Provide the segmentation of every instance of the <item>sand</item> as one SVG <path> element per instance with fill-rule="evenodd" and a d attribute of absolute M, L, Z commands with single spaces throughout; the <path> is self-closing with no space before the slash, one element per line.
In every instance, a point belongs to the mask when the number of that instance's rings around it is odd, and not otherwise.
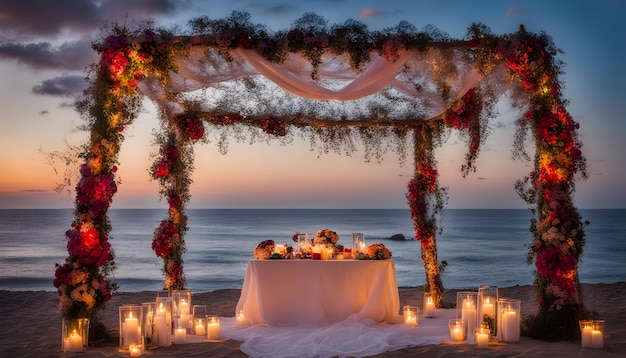
<path fill-rule="evenodd" d="M 492 343 L 488 349 L 479 349 L 472 345 L 444 343 L 437 345 L 416 346 L 383 353 L 374 357 L 529 357 L 626 357 L 626 282 L 606 284 L 582 284 L 583 298 L 586 308 L 596 312 L 599 319 L 605 320 L 604 349 L 580 348 L 580 341 L 545 342 L 522 337 L 519 343 Z M 0 291 L 0 357 L 51 357 L 66 356 L 89 357 L 129 357 L 128 353 L 118 353 L 118 339 L 92 343 L 86 353 L 61 353 L 61 320 L 58 310 L 58 298 L 56 293 L 40 291 Z M 210 357 L 248 357 L 239 349 L 241 341 L 228 340 L 221 342 L 206 342 L 151 349 L 143 357 L 180 357 L 187 356 Z M 233 317 L 240 292 L 239 288 L 202 293 L 193 293 L 193 304 L 206 304 L 209 311 L 223 317 Z M 116 330 L 118 323 L 118 307 L 123 304 L 138 304 L 155 301 L 156 292 L 141 292 L 137 293 L 117 293 L 108 304 L 101 321 L 112 330 Z M 522 315 L 534 314 L 536 310 L 533 286 L 499 288 L 499 296 L 522 300 Z M 421 305 L 423 290 L 419 288 L 399 288 L 401 304 Z M 457 290 L 447 290 L 444 297 L 445 303 L 455 303 Z"/>

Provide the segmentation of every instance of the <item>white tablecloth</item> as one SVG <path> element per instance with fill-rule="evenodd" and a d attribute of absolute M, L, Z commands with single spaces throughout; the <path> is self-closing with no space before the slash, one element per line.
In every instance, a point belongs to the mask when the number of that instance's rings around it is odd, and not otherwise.
<path fill-rule="evenodd" d="M 243 324 L 250 325 L 289 326 L 306 325 L 323 325 L 344 320 L 349 317 L 358 320 L 370 320 L 383 323 L 397 323 L 401 319 L 399 297 L 393 260 L 251 260 L 248 265 L 239 301 L 236 308 L 236 315 L 243 312 Z"/>

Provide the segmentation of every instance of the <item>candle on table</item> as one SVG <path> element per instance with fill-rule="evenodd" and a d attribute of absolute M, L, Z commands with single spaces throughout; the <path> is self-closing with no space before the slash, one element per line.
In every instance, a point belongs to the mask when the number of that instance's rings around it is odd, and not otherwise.
<path fill-rule="evenodd" d="M 70 334 L 70 335 L 67 340 L 67 351 L 70 352 L 82 352 L 83 348 L 83 340 L 81 335 L 75 330 Z"/>
<path fill-rule="evenodd" d="M 603 348 L 603 332 L 599 330 L 592 330 L 591 339 L 591 348 Z"/>
<path fill-rule="evenodd" d="M 196 320 L 195 329 L 195 334 L 198 335 L 202 335 L 202 337 L 205 333 L 205 327 L 203 319 L 198 319 Z"/>
<path fill-rule="evenodd" d="M 219 317 L 215 316 L 211 316 L 207 318 L 207 339 L 212 340 L 216 340 L 220 338 L 220 322 Z"/>
<path fill-rule="evenodd" d="M 177 344 L 182 344 L 186 343 L 186 328 L 176 328 L 175 330 L 174 343 Z"/>

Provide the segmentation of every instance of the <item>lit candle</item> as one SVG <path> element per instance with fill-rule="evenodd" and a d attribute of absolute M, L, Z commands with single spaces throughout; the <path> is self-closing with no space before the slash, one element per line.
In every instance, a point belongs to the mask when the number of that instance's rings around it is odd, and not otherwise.
<path fill-rule="evenodd" d="M 177 344 L 182 344 L 186 343 L 186 328 L 176 328 L 175 330 L 174 343 Z"/>
<path fill-rule="evenodd" d="M 591 348 L 603 348 L 603 335 L 602 331 L 597 330 L 593 329 L 595 330 L 592 330 L 591 341 Z"/>
<path fill-rule="evenodd" d="M 503 337 L 503 342 L 514 342 L 519 341 L 520 332 L 520 328 L 518 324 L 517 316 L 517 312 L 509 309 L 504 311 L 502 319 Z"/>
<path fill-rule="evenodd" d="M 461 319 L 466 322 L 466 333 L 469 341 L 473 344 L 474 338 L 472 334 L 477 326 L 477 317 L 476 308 L 472 299 L 470 299 L 469 297 L 463 300 L 462 309 Z"/>
<path fill-rule="evenodd" d="M 202 337 L 205 333 L 205 327 L 204 323 L 202 319 L 198 319 L 196 320 L 195 329 L 195 334 L 198 335 L 202 335 Z"/>
<path fill-rule="evenodd" d="M 165 311 L 161 312 L 161 311 L 155 316 L 154 323 L 157 341 L 158 346 L 167 347 L 171 345 L 171 332 L 170 328 L 171 326 L 167 324 L 167 317 Z"/>
<path fill-rule="evenodd" d="M 70 352 L 82 352 L 83 350 L 83 343 L 82 336 L 75 330 L 73 330 L 73 331 L 68 338 L 67 343 L 67 351 Z"/>
<path fill-rule="evenodd" d="M 139 325 L 138 318 L 133 316 L 133 312 L 131 311 L 128 317 L 125 318 L 123 327 L 124 327 L 123 341 L 124 345 L 135 344 L 139 343 Z"/>
<path fill-rule="evenodd" d="M 433 300 L 432 297 L 428 297 L 427 296 L 426 301 L 427 299 L 424 311 L 424 316 L 427 317 L 434 317 L 435 313 L 435 305 Z"/>
<path fill-rule="evenodd" d="M 207 324 L 207 339 L 212 340 L 216 340 L 220 338 L 220 322 L 219 317 L 215 316 L 210 316 L 212 317 L 208 317 Z"/>
<path fill-rule="evenodd" d="M 130 357 L 138 357 L 142 355 L 142 351 L 140 346 L 134 345 L 130 345 L 129 348 Z"/>
<path fill-rule="evenodd" d="M 185 328 L 185 329 L 189 327 L 190 317 L 189 304 L 185 299 L 181 299 L 179 306 L 179 314 L 178 327 L 181 328 Z"/>
<path fill-rule="evenodd" d="M 587 325 L 583 327 L 581 334 L 581 347 L 591 347 L 592 343 L 592 335 L 593 329 L 591 326 Z"/>
<path fill-rule="evenodd" d="M 244 324 L 245 323 L 244 318 L 243 310 L 240 310 L 237 316 L 237 324 L 240 326 Z"/>
<path fill-rule="evenodd" d="M 456 322 L 452 327 L 450 331 L 450 335 L 452 338 L 452 340 L 459 341 L 465 340 L 463 338 L 463 327 L 460 322 Z"/>
<path fill-rule="evenodd" d="M 495 309 L 493 303 L 490 303 L 490 297 L 486 297 L 485 301 L 482 306 L 482 314 L 483 316 L 486 315 L 490 317 L 494 317 L 495 315 Z"/>
<path fill-rule="evenodd" d="M 476 328 L 476 333 L 475 335 L 478 348 L 487 348 L 489 344 L 489 330 L 488 330 L 481 328 Z"/>

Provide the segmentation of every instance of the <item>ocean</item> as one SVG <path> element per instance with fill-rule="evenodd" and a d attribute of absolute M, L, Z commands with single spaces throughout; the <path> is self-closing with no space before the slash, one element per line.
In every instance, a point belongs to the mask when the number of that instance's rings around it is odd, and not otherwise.
<path fill-rule="evenodd" d="M 188 209 L 189 230 L 186 235 L 185 272 L 188 288 L 195 292 L 206 292 L 222 289 L 241 288 L 248 260 L 253 259 L 253 250 L 258 242 L 269 239 L 292 244 L 291 237 L 295 232 L 304 232 L 312 237 L 319 228 L 330 228 L 340 235 L 339 243 L 350 246 L 352 232 L 364 232 L 366 244 L 382 242 L 392 251 L 399 287 L 423 286 L 425 278 L 418 241 L 413 240 L 413 227 L 408 209 L 339 209 L 335 210 L 307 209 Z M 501 210 L 447 209 L 443 217 L 443 234 L 437 238 L 439 260 L 448 262 L 441 276 L 445 288 L 476 288 L 481 285 L 494 285 L 502 287 L 533 284 L 533 267 L 526 263 L 527 246 L 531 241 L 529 229 L 530 211 L 522 209 Z M 63 263 L 67 255 L 65 233 L 73 220 L 72 209 L 5 210 L 0 210 L 0 289 L 15 291 L 55 291 L 52 283 L 56 263 Z M 166 214 L 166 209 L 113 209 L 108 212 L 112 223 L 111 241 L 116 255 L 115 279 L 121 292 L 155 291 L 162 288 L 161 260 L 157 258 L 151 248 L 152 232 Z M 591 223 L 586 228 L 586 244 L 579 268 L 580 280 L 585 283 L 610 283 L 626 281 L 626 209 L 582 209 L 580 214 Z M 403 234 L 408 240 L 401 241 L 389 239 L 395 234 Z"/>

